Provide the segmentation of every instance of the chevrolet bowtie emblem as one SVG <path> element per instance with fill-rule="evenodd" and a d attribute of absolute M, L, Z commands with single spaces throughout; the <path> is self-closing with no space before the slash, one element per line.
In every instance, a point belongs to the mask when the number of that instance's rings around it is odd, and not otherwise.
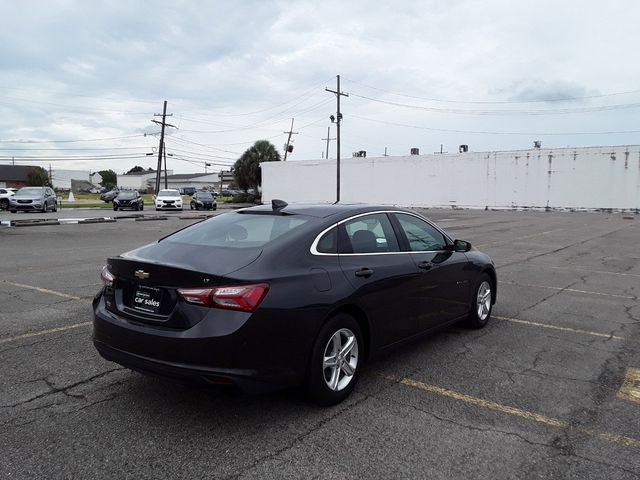
<path fill-rule="evenodd" d="M 134 272 L 134 274 L 135 276 L 140 279 L 145 279 L 149 278 L 149 273 L 145 272 L 142 270 L 138 270 Z"/>

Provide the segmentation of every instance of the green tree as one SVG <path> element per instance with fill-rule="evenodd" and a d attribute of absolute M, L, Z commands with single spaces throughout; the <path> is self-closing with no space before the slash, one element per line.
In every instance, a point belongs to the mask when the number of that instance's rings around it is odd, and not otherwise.
<path fill-rule="evenodd" d="M 127 170 L 126 174 L 136 173 L 143 172 L 146 170 L 143 167 L 136 165 L 128 171 Z"/>
<path fill-rule="evenodd" d="M 271 161 L 280 161 L 281 157 L 275 146 L 266 140 L 258 140 L 248 149 L 247 149 L 235 163 L 233 169 L 235 183 L 242 189 L 246 191 L 250 188 L 255 188 L 256 195 L 258 192 L 258 188 L 261 184 L 261 174 L 260 163 Z"/>
<path fill-rule="evenodd" d="M 34 167 L 28 171 L 27 176 L 27 182 L 29 186 L 50 186 L 49 178 L 47 172 L 44 168 L 40 167 Z"/>
<path fill-rule="evenodd" d="M 101 186 L 110 189 L 117 185 L 117 173 L 110 169 L 108 170 L 103 170 L 98 172 L 102 178 Z"/>

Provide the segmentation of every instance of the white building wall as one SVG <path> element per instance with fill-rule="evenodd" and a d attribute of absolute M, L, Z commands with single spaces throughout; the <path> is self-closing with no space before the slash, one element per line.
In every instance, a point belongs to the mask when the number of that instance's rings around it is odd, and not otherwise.
<path fill-rule="evenodd" d="M 150 183 L 155 184 L 156 172 L 152 172 L 139 175 L 117 175 L 117 184 L 120 189 L 128 189 L 141 190 L 147 188 L 147 180 L 151 179 L 154 180 Z M 167 174 L 169 175 L 173 174 L 173 170 L 167 170 Z"/>
<path fill-rule="evenodd" d="M 90 171 L 56 169 L 51 170 L 51 182 L 54 188 L 63 189 L 71 189 L 71 180 L 79 180 L 89 182 L 91 182 Z"/>
<path fill-rule="evenodd" d="M 427 207 L 458 206 L 472 208 L 546 207 L 595 209 L 599 208 L 640 209 L 640 145 L 528 150 L 453 154 L 438 154 L 394 157 L 346 158 L 341 161 L 341 200 L 372 203 Z M 333 202 L 336 197 L 336 160 L 273 162 L 262 163 L 263 201 L 279 198 L 289 201 L 310 201 Z"/>

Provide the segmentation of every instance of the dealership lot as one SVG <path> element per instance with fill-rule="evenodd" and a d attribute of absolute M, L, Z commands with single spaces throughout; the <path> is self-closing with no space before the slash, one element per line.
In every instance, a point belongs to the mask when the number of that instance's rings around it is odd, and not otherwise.
<path fill-rule="evenodd" d="M 105 258 L 154 240 L 200 219 L 195 212 L 168 213 L 165 220 L 138 221 L 127 217 L 111 223 L 0 227 L 0 423 L 3 430 L 0 475 L 4 478 L 185 478 L 189 477 L 274 478 L 640 478 L 640 283 L 639 220 L 624 220 L 621 214 L 447 210 L 423 211 L 456 238 L 468 240 L 493 257 L 499 273 L 498 298 L 490 325 L 479 332 L 452 326 L 368 366 L 351 398 L 334 408 L 321 409 L 304 402 L 295 391 L 255 396 L 172 385 L 134 373 L 101 359 L 91 344 L 91 299 L 100 287 L 99 274 Z M 0 221 L 16 217 L 1 211 Z M 41 217 L 23 214 L 18 219 Z"/>

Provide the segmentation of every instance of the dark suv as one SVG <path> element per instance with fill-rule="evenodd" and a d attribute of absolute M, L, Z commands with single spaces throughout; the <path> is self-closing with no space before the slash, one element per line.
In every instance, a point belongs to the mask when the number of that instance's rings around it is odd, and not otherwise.
<path fill-rule="evenodd" d="M 13 196 L 9 200 L 9 209 L 13 214 L 17 211 L 37 211 L 45 213 L 49 210 L 57 211 L 57 200 L 56 195 L 52 188 L 48 187 L 23 187 Z"/>
<path fill-rule="evenodd" d="M 194 193 L 191 199 L 190 204 L 190 208 L 198 210 L 202 209 L 213 210 L 217 210 L 217 203 L 215 197 L 209 192 L 203 191 L 199 191 Z"/>
<path fill-rule="evenodd" d="M 116 198 L 113 201 L 113 210 L 115 211 L 124 209 L 143 210 L 144 208 L 144 203 L 143 198 L 138 191 L 133 190 L 131 191 L 120 191 Z"/>

